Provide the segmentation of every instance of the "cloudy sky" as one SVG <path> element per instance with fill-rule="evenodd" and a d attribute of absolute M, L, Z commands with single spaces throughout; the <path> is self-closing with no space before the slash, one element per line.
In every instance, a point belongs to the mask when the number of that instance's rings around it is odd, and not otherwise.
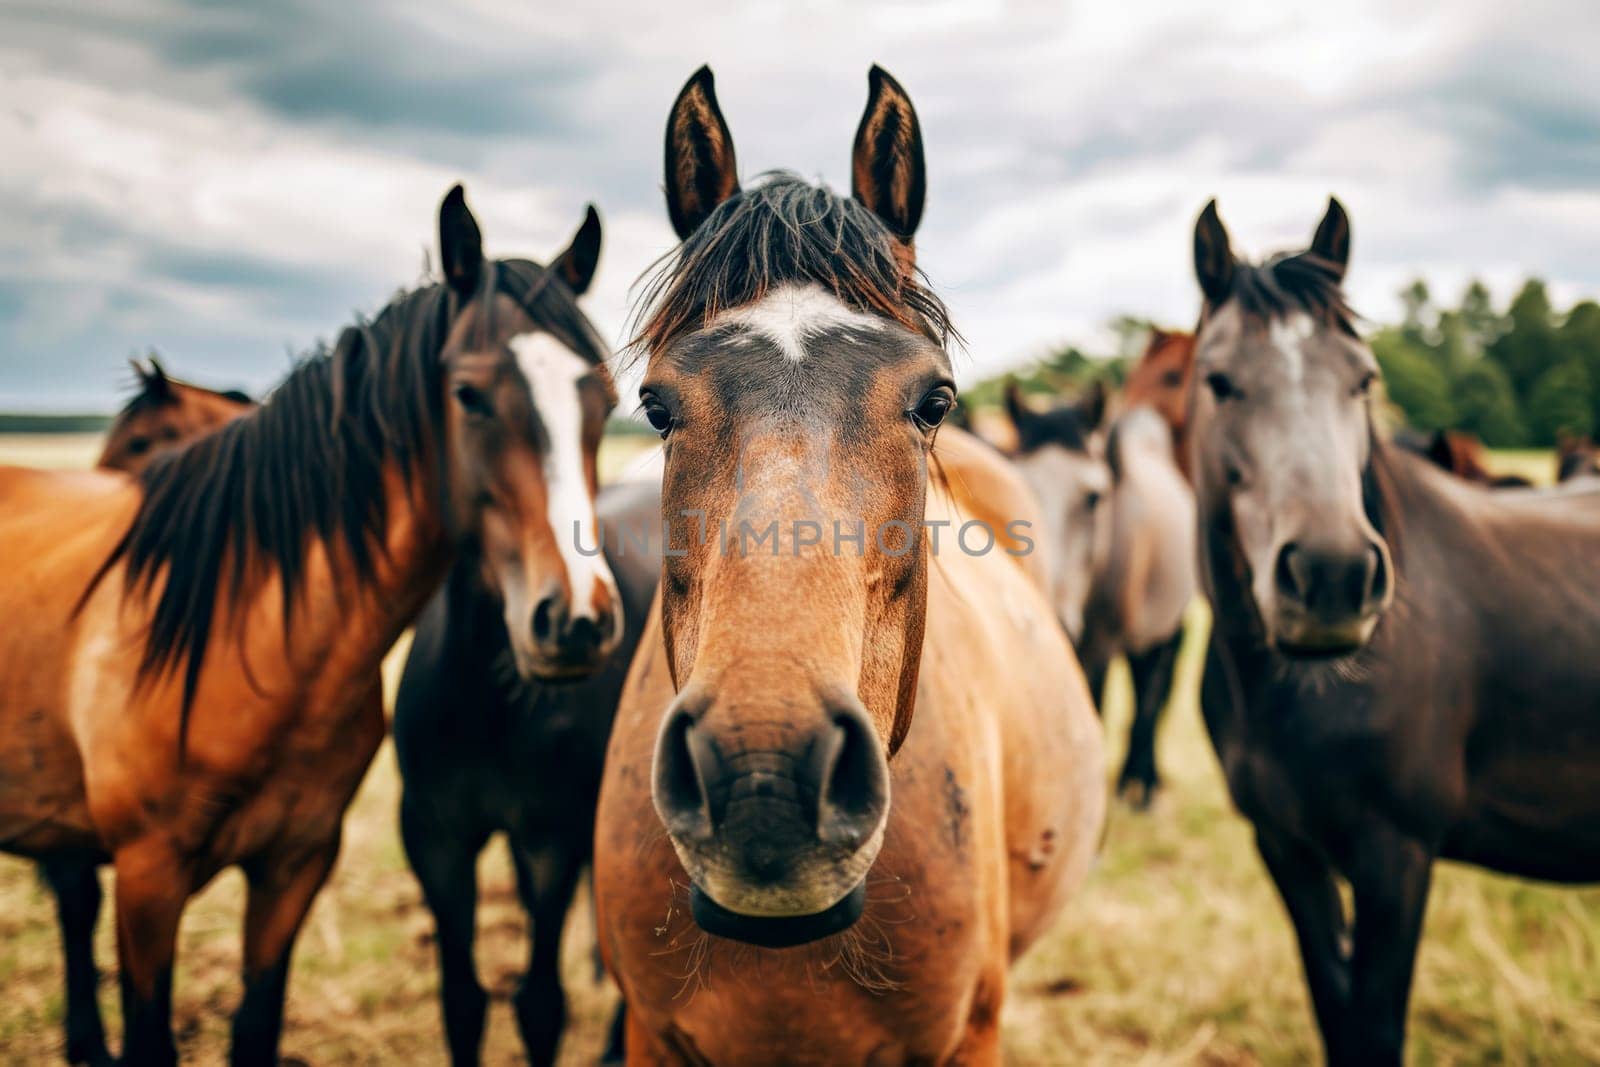
<path fill-rule="evenodd" d="M 1219 4 L 978 0 L 508 3 L 503 0 L 261 0 L 236 4 L 175 0 L 4 0 L 0 27 L 0 409 L 109 410 L 127 383 L 126 356 L 155 346 L 177 373 L 218 385 L 270 386 L 294 354 L 421 277 L 440 195 L 463 179 L 492 252 L 545 259 L 565 243 L 591 199 L 606 221 L 606 244 L 589 309 L 604 333 L 621 341 L 633 281 L 672 242 L 660 194 L 661 129 L 673 94 L 698 63 L 711 62 L 745 177 L 780 166 L 847 187 L 849 146 L 874 60 L 905 83 L 922 115 L 930 172 L 920 258 L 968 339 L 967 379 L 1023 362 L 1064 341 L 1103 346 L 1106 320 L 1123 311 L 1184 325 L 1197 311 L 1188 255 L 1192 218 L 1214 194 L 1239 246 L 1259 253 L 1306 241 L 1330 191 L 1350 208 L 1355 235 L 1351 287 L 1358 309 L 1378 320 L 1395 314 L 1395 290 L 1419 272 L 1448 294 L 1479 274 L 1502 296 L 1529 271 L 1548 278 L 1561 299 L 1600 293 L 1600 9 L 1588 0 Z"/>

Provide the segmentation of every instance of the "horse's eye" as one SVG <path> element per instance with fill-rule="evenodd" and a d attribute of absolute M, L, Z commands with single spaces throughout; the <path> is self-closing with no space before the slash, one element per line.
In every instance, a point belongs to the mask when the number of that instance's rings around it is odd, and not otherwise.
<path fill-rule="evenodd" d="M 141 455 L 149 451 L 151 443 L 147 438 L 137 437 L 130 440 L 127 445 L 127 449 L 130 454 L 137 455 Z"/>
<path fill-rule="evenodd" d="M 676 420 L 669 409 L 653 394 L 646 394 L 641 397 L 641 405 L 648 422 L 661 438 L 665 439 L 673 428 Z"/>
<path fill-rule="evenodd" d="M 1359 397 L 1368 395 L 1377 378 L 1376 372 L 1368 370 L 1361 378 L 1353 390 L 1352 395 Z"/>
<path fill-rule="evenodd" d="M 1102 495 L 1099 491 L 1091 490 L 1086 494 L 1085 503 L 1087 510 L 1094 511 L 1102 501 Z"/>
<path fill-rule="evenodd" d="M 1164 387 L 1171 388 L 1176 388 L 1182 385 L 1183 381 L 1183 375 L 1181 371 L 1176 369 L 1169 369 L 1162 376 L 1162 383 Z"/>
<path fill-rule="evenodd" d="M 472 385 L 463 383 L 457 385 L 454 389 L 454 397 L 464 410 L 473 415 L 488 416 L 493 415 L 493 408 L 488 397 L 483 391 Z"/>
<path fill-rule="evenodd" d="M 1222 401 L 1242 395 L 1227 376 L 1220 372 L 1212 372 L 1206 376 L 1205 382 L 1217 401 Z"/>
<path fill-rule="evenodd" d="M 939 426 L 948 416 L 955 405 L 955 398 L 949 387 L 941 385 L 929 392 L 909 414 L 917 425 L 924 430 L 930 430 Z"/>

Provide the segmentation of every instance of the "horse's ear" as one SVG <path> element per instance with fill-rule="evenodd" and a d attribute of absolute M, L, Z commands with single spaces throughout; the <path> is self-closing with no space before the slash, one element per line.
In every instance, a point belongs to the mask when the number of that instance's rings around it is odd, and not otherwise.
<path fill-rule="evenodd" d="M 587 208 L 585 219 L 569 245 L 551 264 L 551 268 L 567 285 L 575 295 L 582 295 L 588 289 L 596 270 L 602 242 L 602 228 L 598 212 L 591 203 Z"/>
<path fill-rule="evenodd" d="M 1338 199 L 1330 196 L 1327 210 L 1314 235 L 1310 248 L 1311 253 L 1322 259 L 1335 268 L 1338 279 L 1343 280 L 1349 259 L 1351 235 L 1348 215 Z"/>
<path fill-rule="evenodd" d="M 722 203 L 739 191 L 735 151 L 731 134 L 717 102 L 713 75 L 708 66 L 702 66 L 692 75 L 681 90 L 670 113 L 665 136 L 665 189 L 670 219 L 680 240 L 685 239 Z"/>
<path fill-rule="evenodd" d="M 1004 405 L 1008 416 L 1013 424 L 1019 427 L 1023 425 L 1032 414 L 1031 410 L 1023 399 L 1020 388 L 1015 379 L 1008 378 L 1004 390 Z"/>
<path fill-rule="evenodd" d="M 1107 406 L 1107 395 L 1104 380 L 1096 378 L 1087 387 L 1079 401 L 1079 406 L 1085 425 L 1091 430 L 1098 429 L 1104 419 Z"/>
<path fill-rule="evenodd" d="M 138 378 L 141 392 L 148 397 L 155 398 L 165 397 L 171 393 L 171 381 L 153 351 L 144 362 L 134 359 L 129 360 Z"/>
<path fill-rule="evenodd" d="M 472 298 L 479 286 L 483 269 L 482 236 L 477 223 L 466 203 L 463 187 L 458 183 L 449 190 L 441 204 L 439 215 L 439 228 L 441 259 L 445 279 L 451 288 L 463 302 Z"/>
<path fill-rule="evenodd" d="M 1220 219 L 1214 198 L 1206 206 L 1197 220 L 1194 236 L 1194 256 L 1196 275 L 1205 298 L 1210 305 L 1218 306 L 1225 300 L 1231 290 L 1235 268 L 1235 260 L 1231 249 L 1227 232 Z"/>
<path fill-rule="evenodd" d="M 852 190 L 854 197 L 875 212 L 901 240 L 909 244 L 919 224 L 925 201 L 926 179 L 923 143 L 918 119 L 910 98 L 901 85 L 882 68 L 874 64 L 869 71 L 869 98 L 854 140 L 852 168 Z"/>

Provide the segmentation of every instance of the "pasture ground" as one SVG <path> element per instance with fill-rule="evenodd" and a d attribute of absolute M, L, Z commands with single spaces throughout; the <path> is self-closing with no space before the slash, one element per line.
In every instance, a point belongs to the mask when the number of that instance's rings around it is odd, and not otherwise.
<path fill-rule="evenodd" d="M 1254 852 L 1249 828 L 1232 810 L 1196 709 L 1197 645 L 1192 632 L 1159 755 L 1169 786 L 1151 813 L 1139 815 L 1115 805 L 1098 867 L 1059 925 L 1014 971 L 1005 1020 L 1007 1059 L 1014 1064 L 1292 1064 L 1315 1059 L 1316 1043 L 1289 924 Z M 1435 880 L 1412 1004 L 1410 1062 L 1420 1065 L 1600 1063 L 1600 889 L 1559 890 L 1443 864 Z M 343 856 L 300 937 L 288 1007 L 283 1054 L 308 1064 L 443 1064 L 430 919 L 404 861 L 395 826 L 399 779 L 386 744 L 349 814 Z M 0 1064 L 60 1062 L 60 960 L 52 906 L 28 862 L 0 857 Z M 242 878 L 230 871 L 193 901 L 183 921 L 174 1017 L 185 1063 L 224 1063 L 229 1013 L 237 1002 Z M 492 1065 L 522 1062 L 508 1001 L 526 953 L 509 863 L 498 845 L 484 855 L 479 923 L 479 970 L 493 999 L 484 1060 Z M 592 970 L 589 910 L 582 902 L 569 919 L 565 968 L 574 1021 L 563 1062 L 594 1062 L 614 995 Z M 0 462 L 79 467 L 93 460 L 97 437 L 0 438 Z M 103 916 L 98 937 L 102 1002 L 113 1034 L 119 1033 L 111 922 Z M 1124 675 L 1117 674 L 1109 721 L 1111 767 L 1120 758 L 1128 715 Z M 1549 479 L 1548 453 L 1497 456 L 1497 465 Z"/>

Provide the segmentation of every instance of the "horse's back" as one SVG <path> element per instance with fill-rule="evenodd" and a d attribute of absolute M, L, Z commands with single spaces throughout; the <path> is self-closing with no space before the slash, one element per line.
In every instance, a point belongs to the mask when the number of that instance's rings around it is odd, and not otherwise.
<path fill-rule="evenodd" d="M 1123 643 L 1130 651 L 1141 652 L 1168 639 L 1178 630 L 1196 589 L 1196 522 L 1193 492 L 1177 464 L 1170 429 L 1153 408 L 1138 407 L 1119 417 L 1114 433 L 1114 460 L 1117 469 L 1107 578 L 1120 609 Z"/>
<path fill-rule="evenodd" d="M 994 534 L 997 550 L 1009 549 L 1008 558 L 1027 575 L 1042 592 L 1050 589 L 1052 563 L 1046 546 L 1039 540 L 1045 528 L 1039 501 L 1012 464 L 993 447 L 972 434 L 952 426 L 941 428 L 933 454 L 936 478 L 929 491 L 948 494 L 955 513 L 949 520 L 954 528 L 944 531 L 940 542 L 956 541 L 964 522 L 984 522 Z"/>

